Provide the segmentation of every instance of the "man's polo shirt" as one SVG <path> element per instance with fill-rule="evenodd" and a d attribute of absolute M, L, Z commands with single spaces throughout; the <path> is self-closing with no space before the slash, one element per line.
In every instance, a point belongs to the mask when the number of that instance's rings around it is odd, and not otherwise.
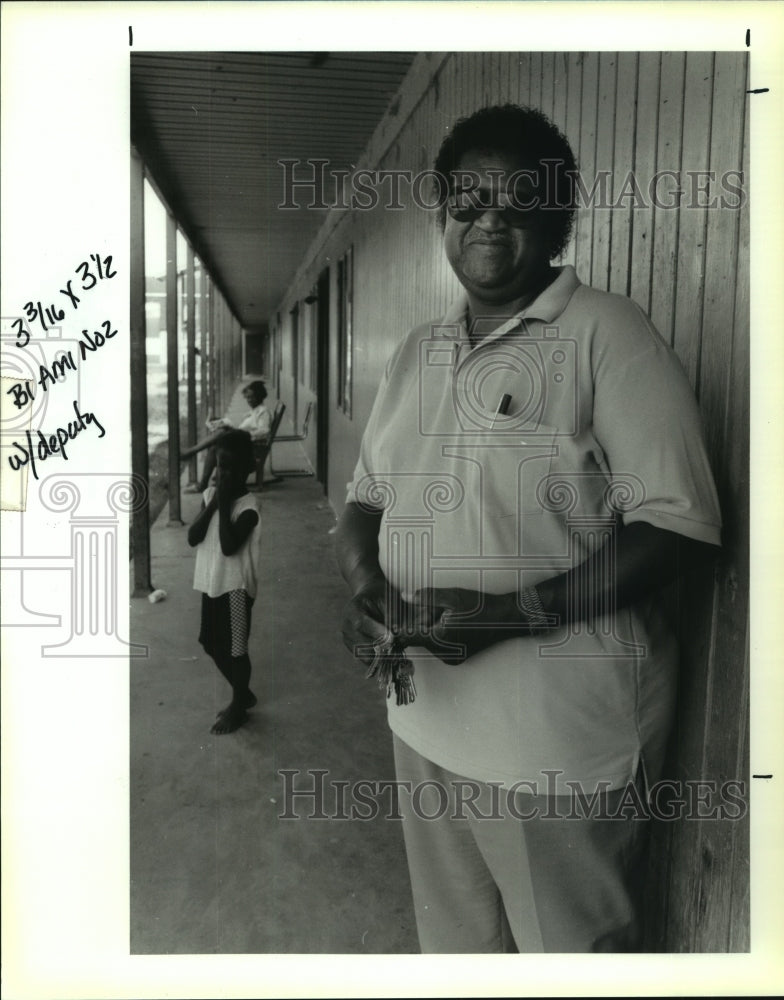
<path fill-rule="evenodd" d="M 472 348 L 465 322 L 466 300 L 458 301 L 441 320 L 418 327 L 397 347 L 388 363 L 364 436 L 348 500 L 383 510 L 379 540 L 380 564 L 389 581 L 406 596 L 423 587 L 460 587 L 489 594 L 515 591 L 567 571 L 604 546 L 603 573 L 612 574 L 613 542 L 620 527 L 638 519 L 707 543 L 719 544 L 720 515 L 695 398 L 677 358 L 633 301 L 581 285 L 573 268 L 567 265 L 535 301 Z M 602 780 L 617 788 L 635 775 L 641 759 L 650 778 L 659 768 L 673 711 L 677 649 L 653 598 L 604 618 L 591 618 L 540 637 L 509 637 L 457 665 L 447 665 L 422 648 L 408 648 L 415 667 L 416 701 L 401 707 L 388 700 L 390 728 L 427 759 L 466 777 L 510 785 L 524 780 L 545 791 L 548 772 L 561 772 L 559 780 L 579 780 L 587 792 Z"/>

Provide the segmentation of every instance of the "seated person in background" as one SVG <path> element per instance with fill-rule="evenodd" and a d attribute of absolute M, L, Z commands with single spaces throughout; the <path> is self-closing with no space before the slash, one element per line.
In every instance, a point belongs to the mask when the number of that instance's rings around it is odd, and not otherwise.
<path fill-rule="evenodd" d="M 226 416 L 216 419 L 211 419 L 206 422 L 206 427 L 209 432 L 208 436 L 204 438 L 191 447 L 180 452 L 180 458 L 187 459 L 203 449 L 208 449 L 203 470 L 200 478 L 197 482 L 186 487 L 184 492 L 193 493 L 202 493 L 207 488 L 216 466 L 216 453 L 215 444 L 228 430 L 237 429 L 248 431 L 253 442 L 263 441 L 269 436 L 271 425 L 271 416 L 269 410 L 263 405 L 268 393 L 262 380 L 254 380 L 243 389 L 243 395 L 252 411 L 237 426 Z"/>

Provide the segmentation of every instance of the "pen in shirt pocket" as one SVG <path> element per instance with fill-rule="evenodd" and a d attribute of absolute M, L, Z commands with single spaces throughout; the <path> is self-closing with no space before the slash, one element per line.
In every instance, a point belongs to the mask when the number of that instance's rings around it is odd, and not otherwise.
<path fill-rule="evenodd" d="M 505 415 L 508 411 L 511 400 L 511 395 L 505 392 L 501 397 L 491 424 L 491 429 L 495 428 L 495 423 L 499 415 Z"/>

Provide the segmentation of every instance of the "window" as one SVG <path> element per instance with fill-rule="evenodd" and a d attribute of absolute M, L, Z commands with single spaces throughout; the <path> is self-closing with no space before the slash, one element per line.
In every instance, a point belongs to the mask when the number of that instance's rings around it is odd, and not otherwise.
<path fill-rule="evenodd" d="M 338 369 L 337 406 L 350 418 L 352 407 L 352 382 L 353 338 L 352 334 L 353 308 L 353 248 L 349 248 L 346 253 L 338 262 L 337 284 L 338 318 Z"/>

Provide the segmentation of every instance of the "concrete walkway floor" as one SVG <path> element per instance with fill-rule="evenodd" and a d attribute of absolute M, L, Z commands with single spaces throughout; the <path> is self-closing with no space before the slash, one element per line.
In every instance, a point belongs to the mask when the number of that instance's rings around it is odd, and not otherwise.
<path fill-rule="evenodd" d="M 388 818 L 390 790 L 378 796 L 375 819 L 339 818 L 374 811 L 354 797 L 354 782 L 393 780 L 394 770 L 383 695 L 352 660 L 340 641 L 340 616 L 347 593 L 335 565 L 329 533 L 335 519 L 319 485 L 311 478 L 288 478 L 261 491 L 263 567 L 251 632 L 252 687 L 260 702 L 243 728 L 230 735 L 214 736 L 209 732 L 217 710 L 229 701 L 229 688 L 198 644 L 200 595 L 192 590 L 193 554 L 187 544 L 185 525 L 169 526 L 167 507 L 152 530 L 152 581 L 169 595 L 160 604 L 134 598 L 131 607 L 131 641 L 148 646 L 149 656 L 131 660 L 131 761 L 131 953 L 136 954 L 284 953 L 411 953 L 418 949 L 400 821 Z M 197 515 L 199 497 L 185 494 L 182 510 L 186 525 Z M 322 779 L 312 772 L 324 772 L 322 804 L 312 795 L 291 797 L 292 789 L 315 790 Z M 304 464 L 304 452 L 292 463 L 282 446 L 275 465 L 290 467 Z"/>

